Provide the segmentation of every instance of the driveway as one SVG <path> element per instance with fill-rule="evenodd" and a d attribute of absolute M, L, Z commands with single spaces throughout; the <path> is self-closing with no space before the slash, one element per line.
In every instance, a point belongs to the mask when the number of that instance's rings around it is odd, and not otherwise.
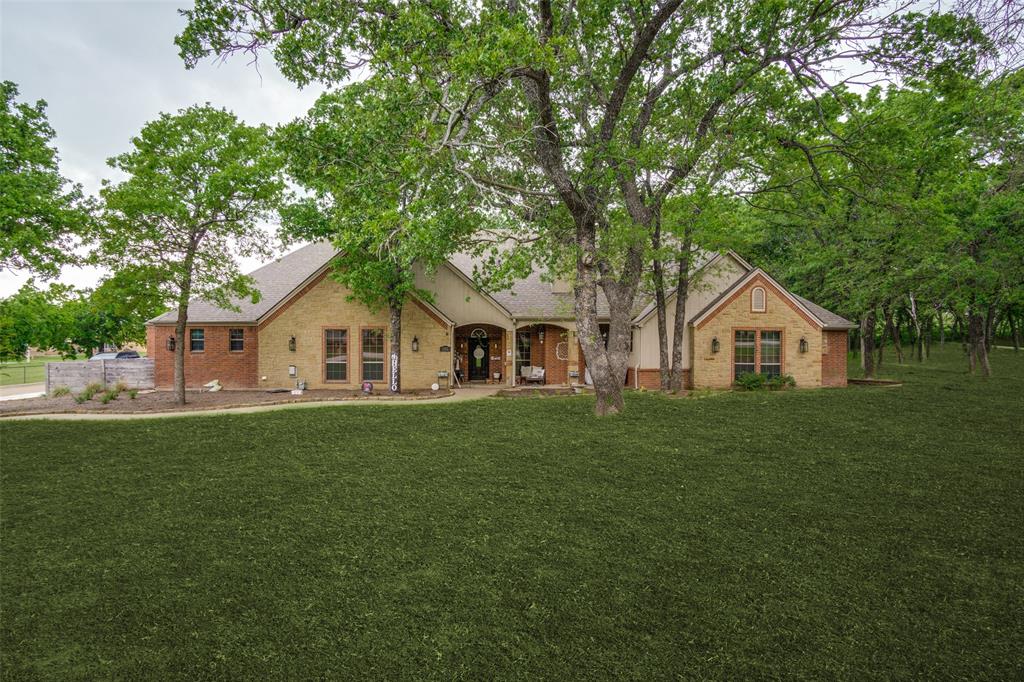
<path fill-rule="evenodd" d="M 45 383 L 40 383 L 8 385 L 4 386 L 0 386 L 0 400 L 13 400 L 38 397 L 45 393 Z"/>

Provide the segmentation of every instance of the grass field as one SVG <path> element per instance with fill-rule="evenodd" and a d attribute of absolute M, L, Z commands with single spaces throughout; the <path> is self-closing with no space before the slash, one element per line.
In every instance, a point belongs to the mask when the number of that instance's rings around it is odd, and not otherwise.
<path fill-rule="evenodd" d="M 50 362 L 63 360 L 58 356 L 41 356 L 27 362 L 0 363 L 0 386 L 42 382 L 45 381 L 45 365 Z"/>
<path fill-rule="evenodd" d="M 731 394 L 685 399 L 632 393 L 623 417 L 595 420 L 590 398 L 494 399 L 453 405 L 325 408 L 247 415 L 127 422 L 0 422 L 2 550 L 2 675 L 7 679 L 589 678 L 1020 679 L 1024 667 L 1024 354 L 994 353 L 995 378 L 969 377 L 951 348 L 944 359 L 885 370 L 905 380 L 904 387 Z"/>

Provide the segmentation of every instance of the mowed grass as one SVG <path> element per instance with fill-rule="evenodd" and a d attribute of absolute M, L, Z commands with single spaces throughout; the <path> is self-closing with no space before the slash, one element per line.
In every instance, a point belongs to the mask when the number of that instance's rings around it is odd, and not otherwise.
<path fill-rule="evenodd" d="M 50 362 L 61 362 L 63 358 L 56 356 L 39 356 L 27 362 L 0 362 L 0 386 L 44 382 L 46 375 L 46 365 Z"/>
<path fill-rule="evenodd" d="M 252 415 L 94 423 L 0 422 L 2 454 L 2 674 L 6 679 L 617 678 L 1012 679 L 1024 676 L 1024 354 L 994 353 L 995 378 L 969 377 L 952 346 L 942 359 L 885 370 L 906 380 L 904 387 L 714 395 L 690 400 L 632 393 L 623 417 L 596 420 L 590 398 L 496 399 L 451 405 L 377 406 L 290 410 Z"/>

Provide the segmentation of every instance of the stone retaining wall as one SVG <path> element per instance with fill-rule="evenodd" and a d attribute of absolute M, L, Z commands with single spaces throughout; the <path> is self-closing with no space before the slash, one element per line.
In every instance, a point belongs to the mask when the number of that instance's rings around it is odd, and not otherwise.
<path fill-rule="evenodd" d="M 106 387 L 122 382 L 129 388 L 146 389 L 154 389 L 154 360 L 146 358 L 140 359 L 80 361 L 74 362 L 52 362 L 46 364 L 46 391 L 48 395 L 58 387 L 66 387 L 73 392 L 80 392 L 89 384 L 98 383 Z"/>

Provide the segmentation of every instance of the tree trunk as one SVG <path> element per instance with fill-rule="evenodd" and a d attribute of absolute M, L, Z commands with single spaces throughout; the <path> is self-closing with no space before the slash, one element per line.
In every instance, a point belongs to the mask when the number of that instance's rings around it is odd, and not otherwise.
<path fill-rule="evenodd" d="M 883 305 L 883 313 L 885 317 L 885 321 L 886 327 L 893 344 L 897 357 L 898 364 L 904 364 L 904 355 L 902 349 L 900 337 L 901 333 L 893 312 L 889 307 Z"/>
<path fill-rule="evenodd" d="M 875 378 L 874 348 L 876 317 L 873 309 L 861 317 L 860 333 L 861 343 L 861 362 L 865 378 Z"/>
<path fill-rule="evenodd" d="M 176 404 L 181 405 L 186 405 L 185 376 L 185 351 L 186 345 L 189 341 L 186 337 L 186 332 L 188 312 L 188 291 L 183 287 L 178 302 L 178 312 L 175 329 L 174 382 L 174 389 Z"/>
<path fill-rule="evenodd" d="M 389 314 L 390 338 L 390 361 L 391 365 L 390 388 L 391 393 L 397 394 L 401 392 L 401 339 L 402 325 L 401 321 L 402 305 L 400 304 L 390 304 L 388 308 Z"/>
<path fill-rule="evenodd" d="M 917 361 L 922 363 L 923 359 L 923 338 L 921 321 L 918 312 L 915 298 L 912 293 L 909 295 L 910 305 L 910 315 L 915 334 L 914 339 L 914 346 L 912 350 L 916 349 Z"/>
<path fill-rule="evenodd" d="M 878 354 L 877 358 L 876 369 L 882 367 L 883 361 L 884 349 L 889 329 L 888 325 L 884 323 L 884 313 L 883 318 L 882 330 L 877 347 Z"/>
<path fill-rule="evenodd" d="M 969 370 L 973 374 L 976 370 L 979 364 L 985 377 L 991 376 L 991 369 L 989 364 L 986 339 L 985 318 L 973 304 L 968 312 L 968 348 Z"/>
<path fill-rule="evenodd" d="M 642 269 L 642 250 L 638 245 L 629 249 L 619 281 L 603 276 L 601 287 L 609 303 L 609 329 L 607 346 L 603 343 L 597 318 L 597 259 L 596 231 L 593 219 L 577 219 L 576 235 L 579 248 L 577 258 L 577 279 L 574 304 L 579 338 L 596 393 L 595 413 L 600 417 L 621 413 L 624 409 L 623 391 L 628 361 L 628 345 L 631 332 L 630 315 Z"/>
<path fill-rule="evenodd" d="M 185 348 L 190 341 L 186 336 L 188 313 L 188 304 L 191 293 L 192 271 L 195 258 L 195 252 L 198 246 L 198 238 L 193 236 L 192 245 L 187 251 L 183 262 L 184 276 L 179 290 L 178 303 L 178 312 L 175 330 L 174 388 L 176 403 L 180 405 L 186 405 Z"/>
<path fill-rule="evenodd" d="M 685 233 L 682 256 L 678 259 L 678 278 L 677 282 L 672 357 L 672 368 L 669 389 L 674 392 L 679 392 L 684 389 L 683 366 L 683 355 L 684 337 L 686 326 L 686 311 L 690 282 L 690 271 L 692 255 L 692 231 L 688 225 Z"/>
<path fill-rule="evenodd" d="M 1019 353 L 1021 345 L 1021 338 L 1019 326 L 1019 322 L 1013 314 L 1012 309 L 1007 309 L 1007 320 L 1009 325 L 1014 351 Z"/>
<path fill-rule="evenodd" d="M 991 351 L 994 345 L 996 329 L 998 325 L 997 307 L 994 303 L 988 306 L 985 321 L 985 336 L 986 354 Z"/>
<path fill-rule="evenodd" d="M 666 300 L 664 288 L 664 277 L 663 262 L 659 251 L 661 247 L 661 230 L 660 219 L 656 223 L 652 238 L 652 243 L 655 253 L 653 261 L 653 283 L 655 291 L 655 296 L 659 349 L 659 372 L 660 386 L 663 391 L 669 389 L 670 381 L 670 366 L 667 335 L 667 323 Z"/>

